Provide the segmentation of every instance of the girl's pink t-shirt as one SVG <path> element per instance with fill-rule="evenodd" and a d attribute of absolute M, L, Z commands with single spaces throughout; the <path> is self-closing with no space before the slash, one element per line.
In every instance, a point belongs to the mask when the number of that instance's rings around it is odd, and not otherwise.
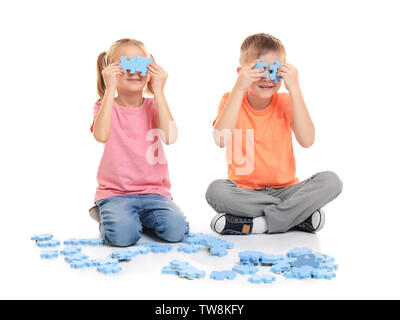
<path fill-rule="evenodd" d="M 109 138 L 104 145 L 104 150 L 98 170 L 97 177 L 98 185 L 95 196 L 95 202 L 102 199 L 115 195 L 136 194 L 147 194 L 154 193 L 171 197 L 170 191 L 170 183 L 168 170 L 168 166 L 162 144 L 161 136 L 156 124 L 156 118 L 158 114 L 158 110 L 154 99 L 148 98 L 144 98 L 144 103 L 140 106 L 136 108 L 130 108 L 121 106 L 114 101 L 113 105 L 111 126 Z M 96 117 L 100 109 L 101 101 L 97 101 L 94 107 L 94 117 Z M 93 132 L 93 123 L 90 131 Z"/>

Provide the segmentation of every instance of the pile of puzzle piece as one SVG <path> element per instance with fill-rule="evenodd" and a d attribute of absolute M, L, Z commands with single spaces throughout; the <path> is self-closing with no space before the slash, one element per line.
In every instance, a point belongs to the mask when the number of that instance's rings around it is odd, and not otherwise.
<path fill-rule="evenodd" d="M 87 255 L 83 253 L 81 248 L 76 246 L 82 245 L 99 246 L 104 245 L 104 241 L 100 239 L 81 239 L 71 238 L 63 242 L 66 247 L 59 251 L 54 249 L 41 251 L 40 257 L 44 259 L 51 259 L 59 257 L 59 254 L 63 255 L 65 261 L 69 263 L 71 268 L 80 269 L 88 267 L 97 267 L 97 271 L 101 272 L 105 274 L 118 273 L 123 269 L 119 264 L 122 261 L 128 261 L 140 254 L 146 254 L 150 252 L 157 253 L 165 253 L 171 251 L 173 247 L 168 244 L 162 244 L 150 242 L 140 244 L 142 245 L 128 248 L 119 249 L 112 252 L 110 256 L 102 259 L 90 259 Z M 56 247 L 60 246 L 61 242 L 53 239 L 53 235 L 49 234 L 38 234 L 31 237 L 31 240 L 35 241 L 37 246 L 41 248 L 48 247 Z"/>
<path fill-rule="evenodd" d="M 267 254 L 260 251 L 247 251 L 239 252 L 240 264 L 235 266 L 230 270 L 212 271 L 209 278 L 216 280 L 234 280 L 238 274 L 243 275 L 249 275 L 248 281 L 254 283 L 271 283 L 277 280 L 275 274 L 283 274 L 284 277 L 294 279 L 331 279 L 337 276 L 334 272 L 339 267 L 335 263 L 335 259 L 324 254 L 314 252 L 309 248 L 304 247 L 292 249 L 284 255 Z M 167 253 L 173 250 L 173 245 L 153 242 L 145 242 L 131 247 L 114 250 L 108 257 L 100 259 L 90 259 L 78 246 L 82 245 L 99 246 L 104 245 L 104 241 L 100 239 L 78 239 L 74 238 L 63 241 L 65 247 L 59 251 L 53 248 L 60 246 L 61 241 L 53 239 L 53 234 L 39 234 L 30 238 L 41 248 L 52 247 L 54 250 L 43 250 L 39 256 L 44 259 L 58 258 L 59 254 L 64 255 L 64 260 L 69 263 L 71 268 L 80 269 L 90 267 L 97 267 L 97 271 L 107 274 L 117 273 L 123 270 L 119 263 L 131 260 L 138 255 L 153 253 Z M 206 247 L 211 255 L 222 257 L 228 254 L 228 250 L 233 248 L 234 244 L 220 238 L 201 233 L 191 233 L 182 241 L 185 245 L 180 245 L 176 251 L 193 254 L 200 252 L 202 246 Z M 198 269 L 184 261 L 174 260 L 162 269 L 162 274 L 174 274 L 187 279 L 204 278 L 207 272 Z M 260 265 L 270 267 L 271 274 L 258 273 Z"/>
<path fill-rule="evenodd" d="M 141 76 L 145 76 L 147 73 L 147 69 L 148 65 L 152 62 L 152 59 L 150 58 L 138 56 L 136 57 L 128 57 L 128 60 L 126 56 L 121 56 L 121 63 L 117 65 L 123 67 L 124 71 L 125 72 L 130 71 L 130 74 L 135 74 L 133 73 L 140 72 Z"/>
<path fill-rule="evenodd" d="M 257 266 L 271 266 L 270 271 L 276 274 L 283 274 L 286 278 L 301 279 L 307 279 L 311 278 L 322 279 L 331 279 L 337 276 L 333 271 L 337 270 L 338 266 L 335 262 L 334 258 L 324 254 L 313 252 L 310 248 L 304 247 L 302 248 L 295 248 L 287 252 L 286 256 L 280 255 L 264 254 L 263 252 L 255 251 L 247 251 L 239 253 L 240 265 L 234 268 L 245 270 L 253 270 L 248 273 L 256 273 L 258 270 Z"/>
<path fill-rule="evenodd" d="M 281 62 L 279 61 L 275 61 L 274 64 L 267 66 L 269 65 L 265 62 L 261 62 L 261 60 L 259 59 L 257 59 L 257 63 L 253 68 L 253 69 L 257 69 L 264 68 L 265 72 L 263 78 L 267 78 L 267 75 L 269 75 L 270 80 L 276 82 L 274 83 L 279 83 L 282 77 L 276 75 L 281 65 Z"/>

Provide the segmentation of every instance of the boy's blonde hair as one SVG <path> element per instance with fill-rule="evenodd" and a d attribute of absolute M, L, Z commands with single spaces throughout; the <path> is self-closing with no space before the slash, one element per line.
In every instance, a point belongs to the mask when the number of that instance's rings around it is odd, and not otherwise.
<path fill-rule="evenodd" d="M 139 48 L 144 51 L 146 57 L 150 57 L 154 63 L 154 58 L 148 51 L 142 42 L 134 39 L 127 38 L 123 38 L 114 42 L 111 46 L 108 51 L 104 51 L 100 53 L 97 59 L 97 89 L 100 99 L 103 99 L 106 87 L 102 74 L 103 69 L 113 60 L 116 50 L 121 47 L 127 45 L 133 45 Z M 152 86 L 152 80 L 150 79 L 145 89 L 145 93 L 153 95 L 154 93 Z"/>
<path fill-rule="evenodd" d="M 240 60 L 239 58 L 240 65 L 244 65 L 259 57 L 269 51 L 274 51 L 281 52 L 286 55 L 286 52 L 284 47 L 280 40 L 273 36 L 269 34 L 263 33 L 258 33 L 260 34 L 255 34 L 247 37 L 243 42 L 240 49 Z"/>

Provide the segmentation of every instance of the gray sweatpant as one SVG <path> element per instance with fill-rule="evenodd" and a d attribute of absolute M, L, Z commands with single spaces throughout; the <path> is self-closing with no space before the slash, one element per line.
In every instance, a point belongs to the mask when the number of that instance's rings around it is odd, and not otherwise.
<path fill-rule="evenodd" d="M 275 233 L 284 232 L 301 223 L 318 210 L 337 197 L 342 191 L 343 183 L 335 173 L 330 171 L 326 171 L 315 174 L 309 178 L 296 184 L 282 188 L 267 188 L 256 190 L 243 189 L 230 180 L 226 179 L 215 180 L 210 184 L 206 193 L 206 199 L 213 209 L 219 213 L 226 213 L 237 216 L 248 217 L 256 217 L 265 216 L 268 230 L 267 233 Z"/>

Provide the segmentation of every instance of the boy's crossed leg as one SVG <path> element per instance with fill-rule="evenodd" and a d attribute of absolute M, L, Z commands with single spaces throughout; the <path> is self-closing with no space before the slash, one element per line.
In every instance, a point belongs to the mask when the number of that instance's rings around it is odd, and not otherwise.
<path fill-rule="evenodd" d="M 216 232 L 223 233 L 229 229 L 233 229 L 231 234 L 247 234 L 251 232 L 253 227 L 253 222 L 258 225 L 261 221 L 263 232 L 274 233 L 285 232 L 301 224 L 307 223 L 311 224 L 311 216 L 328 203 L 337 197 L 342 192 L 342 182 L 336 174 L 330 171 L 326 171 L 315 174 L 309 178 L 301 182 L 291 186 L 283 188 L 268 188 L 257 190 L 250 190 L 241 188 L 233 182 L 229 180 L 217 180 L 211 183 L 207 191 L 206 196 L 207 202 L 220 214 L 213 218 L 212 224 L 216 222 L 216 220 L 223 217 L 222 221 L 227 223 L 222 228 L 222 232 L 212 227 Z M 303 229 L 305 231 L 316 231 L 311 227 Z M 243 224 L 248 226 L 243 229 Z"/>

